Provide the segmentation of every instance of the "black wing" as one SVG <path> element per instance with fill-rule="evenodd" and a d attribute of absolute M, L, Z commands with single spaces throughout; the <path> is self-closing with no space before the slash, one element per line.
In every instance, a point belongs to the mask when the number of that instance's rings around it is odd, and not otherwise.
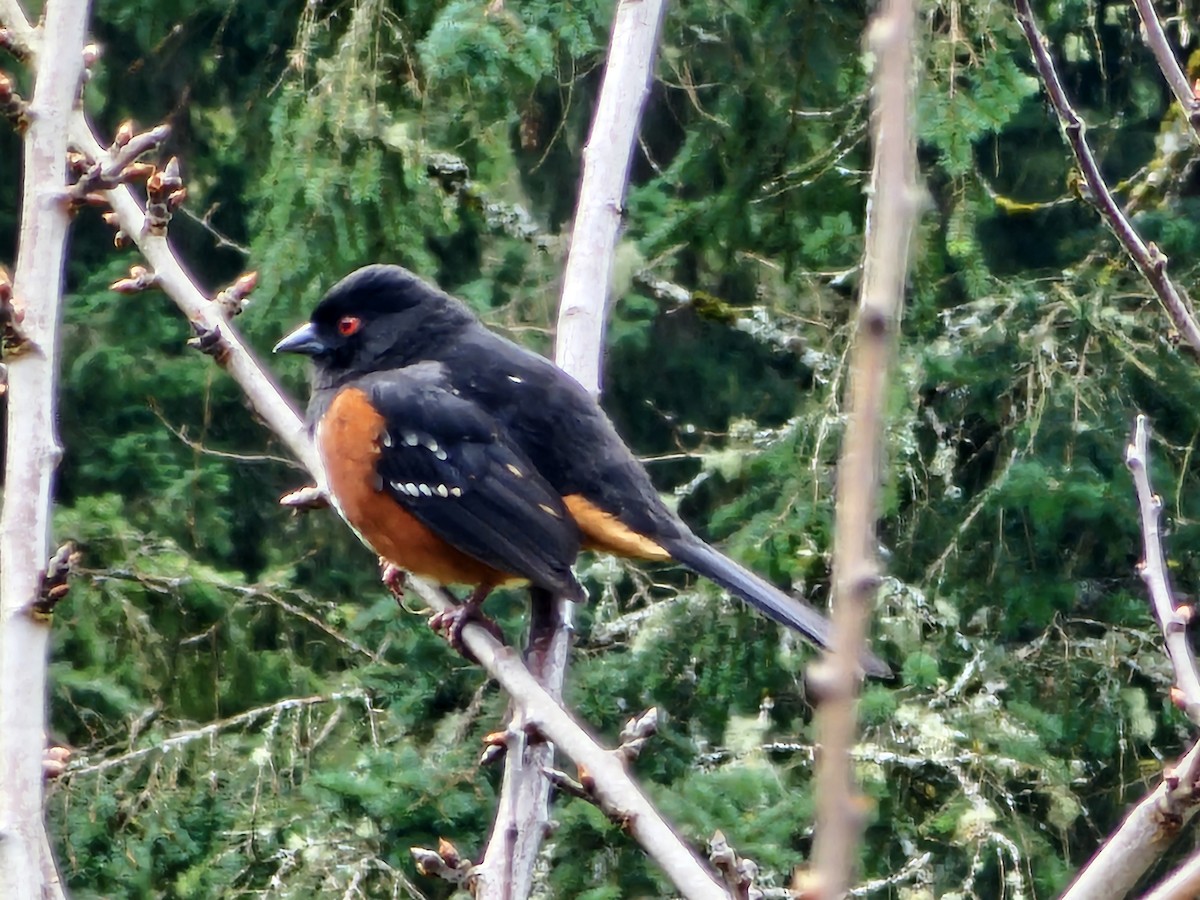
<path fill-rule="evenodd" d="M 569 569 L 580 551 L 580 535 L 559 494 L 545 481 L 525 455 L 510 442 L 498 424 L 475 404 L 456 396 L 438 382 L 436 367 L 417 366 L 364 379 L 362 386 L 386 422 L 378 468 L 382 489 L 441 539 L 465 553 L 497 569 L 528 579 L 535 585 L 581 600 L 583 592 Z"/>

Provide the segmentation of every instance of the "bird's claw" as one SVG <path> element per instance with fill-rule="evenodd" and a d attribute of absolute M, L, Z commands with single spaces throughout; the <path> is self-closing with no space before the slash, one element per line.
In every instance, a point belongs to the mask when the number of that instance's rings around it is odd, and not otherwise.
<path fill-rule="evenodd" d="M 504 635 L 495 622 L 483 614 L 480 603 L 468 601 L 450 607 L 434 614 L 430 620 L 430 627 L 436 632 L 445 636 L 452 648 L 470 662 L 478 664 L 478 660 L 463 642 L 463 631 L 468 624 L 477 624 L 503 644 Z"/>
<path fill-rule="evenodd" d="M 381 581 L 398 601 L 404 598 L 404 571 L 381 556 L 379 560 Z"/>

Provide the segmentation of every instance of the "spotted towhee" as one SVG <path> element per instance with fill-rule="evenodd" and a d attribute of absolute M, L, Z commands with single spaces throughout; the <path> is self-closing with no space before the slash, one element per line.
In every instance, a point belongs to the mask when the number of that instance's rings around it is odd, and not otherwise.
<path fill-rule="evenodd" d="M 569 569 L 581 547 L 647 560 L 675 560 L 720 585 L 821 647 L 828 646 L 830 623 L 812 607 L 786 594 L 702 541 L 663 503 L 646 473 L 593 397 L 580 384 L 549 361 L 488 330 L 465 305 L 397 266 L 373 265 L 354 272 L 333 287 L 315 309 L 310 320 L 279 342 L 274 351 L 309 354 L 315 365 L 308 415 L 326 471 L 332 502 L 361 538 L 391 564 L 443 584 L 473 584 L 476 605 L 497 585 L 518 581 L 579 600 L 584 593 Z M 868 652 L 860 662 L 869 675 L 890 676 L 888 664 Z"/>

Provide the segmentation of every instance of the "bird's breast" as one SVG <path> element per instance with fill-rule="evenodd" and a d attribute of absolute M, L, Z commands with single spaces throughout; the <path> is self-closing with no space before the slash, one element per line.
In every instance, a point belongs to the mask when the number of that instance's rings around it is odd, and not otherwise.
<path fill-rule="evenodd" d="M 339 514 L 374 552 L 400 568 L 442 584 L 500 585 L 514 580 L 512 575 L 502 572 L 460 551 L 435 534 L 383 489 L 377 470 L 386 423 L 362 390 L 350 386 L 339 392 L 321 418 L 316 430 L 316 442 L 325 470 L 332 502 Z"/>

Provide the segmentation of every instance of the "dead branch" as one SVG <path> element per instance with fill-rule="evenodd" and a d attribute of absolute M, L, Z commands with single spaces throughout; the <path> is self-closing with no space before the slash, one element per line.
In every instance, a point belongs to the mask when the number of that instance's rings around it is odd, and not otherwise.
<path fill-rule="evenodd" d="M 1044 38 L 1033 16 L 1028 0 L 1015 0 L 1018 21 L 1024 32 L 1031 49 L 1033 60 L 1069 146 L 1080 169 L 1084 199 L 1091 203 L 1161 302 L 1174 326 L 1196 353 L 1200 354 L 1200 325 L 1196 321 L 1190 301 L 1175 284 L 1167 272 L 1168 259 L 1154 243 L 1147 244 L 1137 232 L 1114 198 L 1104 179 L 1097 161 L 1086 138 L 1086 125 L 1072 106 L 1065 92 Z"/>
<path fill-rule="evenodd" d="M 177 732 L 149 746 L 140 748 L 94 762 L 88 762 L 86 757 L 66 768 L 64 778 L 71 779 L 102 773 L 114 768 L 126 767 L 154 754 L 165 754 L 193 743 L 233 729 L 241 728 L 267 717 L 277 716 L 282 713 L 324 704 L 351 701 L 369 703 L 369 695 L 360 689 L 323 695 L 290 698 L 244 712 L 200 727 Z"/>
<path fill-rule="evenodd" d="M 851 751 L 856 739 L 859 661 L 865 649 L 871 603 L 879 579 L 876 532 L 886 387 L 896 332 L 902 309 L 910 248 L 918 205 L 913 122 L 913 42 L 915 10 L 912 0 L 885 0 L 880 14 L 868 25 L 868 36 L 877 61 L 874 81 L 872 123 L 874 158 L 871 199 L 867 217 L 863 286 L 851 357 L 849 419 L 838 469 L 833 565 L 833 630 L 830 650 L 810 674 L 818 701 L 816 721 L 822 750 L 816 772 L 817 831 L 814 839 L 812 896 L 824 900 L 843 897 L 851 883 L 866 807 L 854 784 Z"/>
<path fill-rule="evenodd" d="M 1126 450 L 1126 464 L 1133 478 L 1138 499 L 1144 550 L 1144 556 L 1139 572 L 1149 592 L 1154 615 L 1164 636 L 1167 652 L 1175 673 L 1175 682 L 1170 698 L 1195 724 L 1200 724 L 1200 675 L 1187 633 L 1187 626 L 1195 618 L 1195 606 L 1177 604 L 1170 586 L 1160 530 L 1162 500 L 1153 490 L 1149 478 L 1149 429 L 1147 416 L 1138 415 L 1133 438 Z"/>
<path fill-rule="evenodd" d="M 45 610 L 45 563 L 50 550 L 53 476 L 62 454 L 56 431 L 55 390 L 62 283 L 69 223 L 65 181 L 69 126 L 80 80 L 88 7 L 88 0 L 49 0 L 44 9 L 44 51 L 37 63 L 34 90 L 25 131 L 19 242 L 7 327 L 19 325 L 25 351 L 6 361 L 8 382 L 7 429 L 3 511 L 0 515 L 0 821 L 4 831 L 0 845 L 0 897 L 63 897 L 43 823 L 46 669 L 50 616 L 38 612 L 40 603 Z"/>

